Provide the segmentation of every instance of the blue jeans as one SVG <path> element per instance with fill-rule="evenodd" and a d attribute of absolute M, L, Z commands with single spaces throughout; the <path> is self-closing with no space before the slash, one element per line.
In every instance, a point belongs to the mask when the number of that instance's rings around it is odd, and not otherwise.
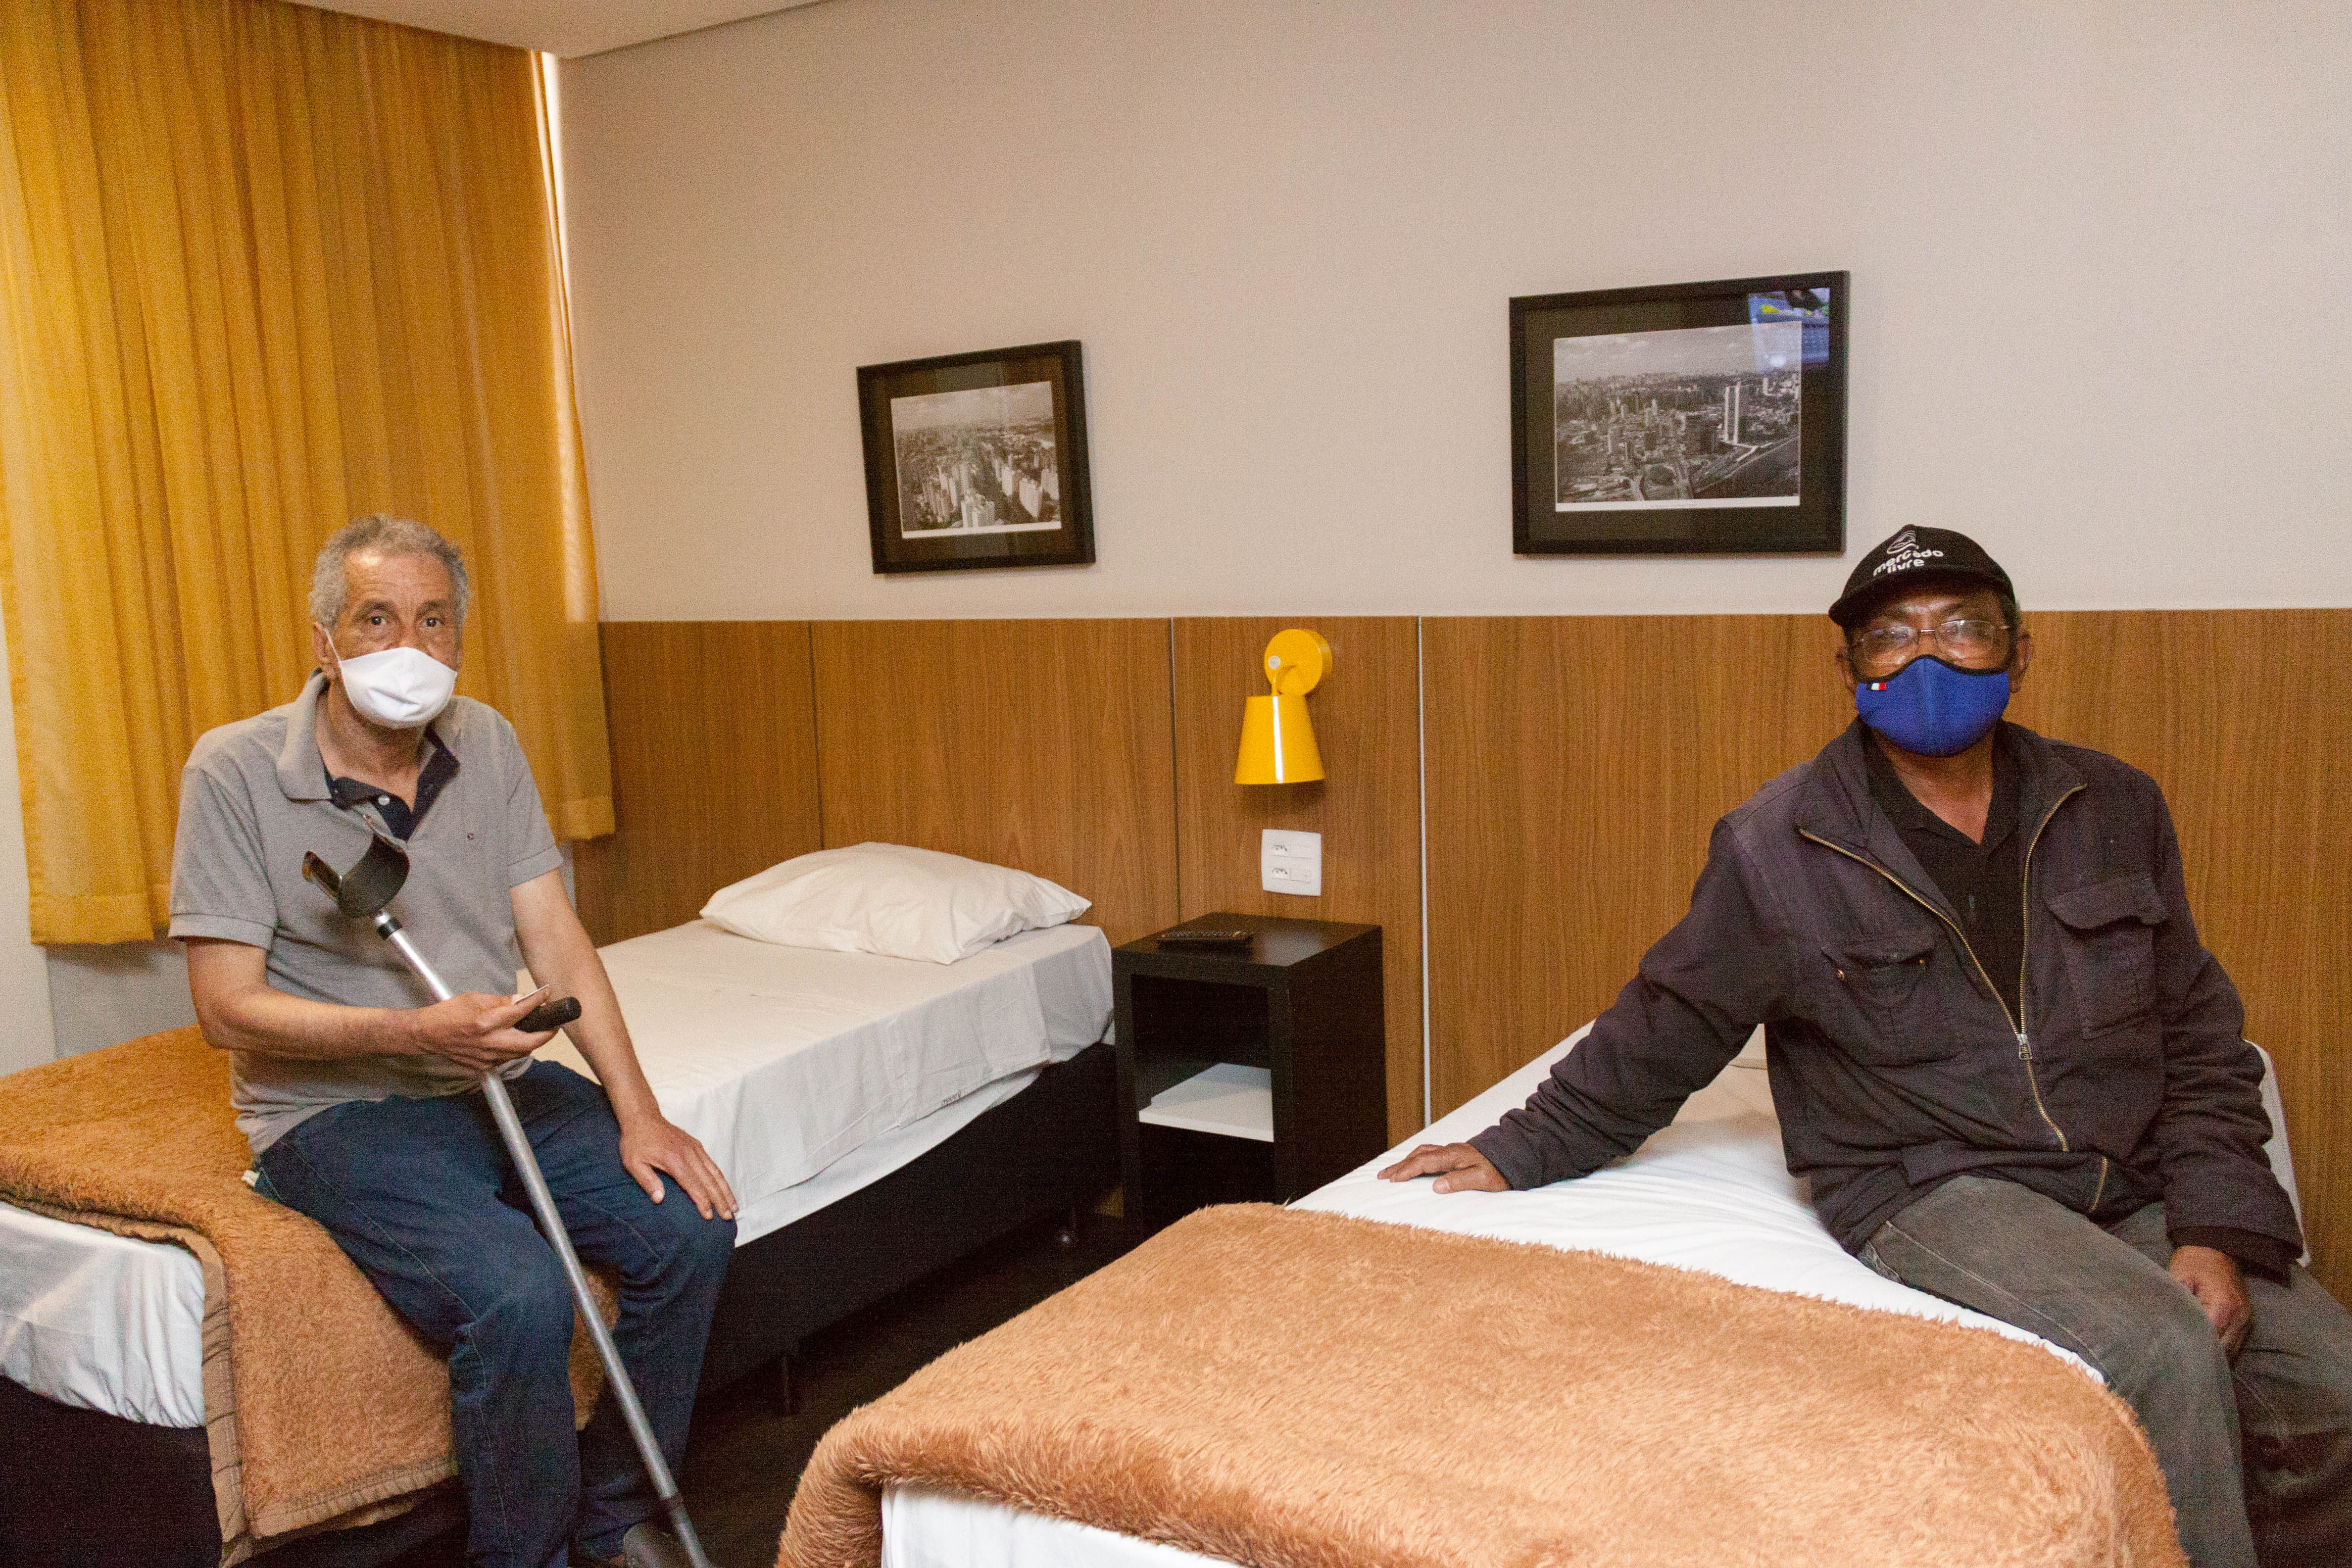
<path fill-rule="evenodd" d="M 2164 1474 L 2181 1543 L 2193 1568 L 2315 1568 L 2352 1563 L 2352 1317 L 2300 1266 L 2285 1286 L 2246 1275 L 2252 1324 L 2234 1359 L 2227 1355 L 2200 1305 L 2167 1271 L 2172 1252 L 2160 1204 L 2147 1205 L 2106 1228 L 2020 1184 L 1966 1174 L 1949 1181 L 1883 1224 L 1861 1256 L 1882 1274 L 2023 1328 L 2082 1355 L 2135 1410 Z"/>
<path fill-rule="evenodd" d="M 539 1229 L 479 1091 L 452 1097 L 343 1103 L 308 1119 L 268 1148 L 259 1161 L 257 1189 L 319 1222 L 407 1322 L 448 1354 L 455 1451 L 470 1512 L 468 1560 L 486 1568 L 562 1568 L 572 1544 L 597 1556 L 618 1555 L 620 1536 L 657 1507 L 625 1423 L 608 1394 L 577 1437 L 567 1370 L 575 1310 L 561 1265 Z M 734 1222 L 702 1218 L 674 1180 L 656 1205 L 620 1165 L 617 1121 L 600 1087 L 560 1065 L 538 1061 L 507 1086 L 575 1247 L 584 1262 L 610 1267 L 620 1278 L 621 1315 L 613 1335 L 670 1467 L 681 1463 L 709 1320 L 733 1249 Z"/>

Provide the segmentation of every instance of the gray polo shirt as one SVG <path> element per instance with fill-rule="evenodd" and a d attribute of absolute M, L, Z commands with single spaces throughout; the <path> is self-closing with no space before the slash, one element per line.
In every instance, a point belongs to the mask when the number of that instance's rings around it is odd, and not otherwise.
<path fill-rule="evenodd" d="M 369 925 L 340 917 L 331 898 L 300 875 L 304 851 L 312 849 L 339 871 L 356 864 L 381 822 L 372 804 L 348 809 L 332 804 L 313 724 L 325 678 L 314 673 L 293 702 L 203 735 L 184 769 L 173 872 L 170 936 L 226 939 L 264 949 L 269 984 L 294 996 L 353 1006 L 415 1008 L 431 1004 L 431 994 Z M 458 697 L 434 724 L 458 767 L 406 843 L 412 863 L 408 880 L 391 906 L 427 959 L 454 991 L 510 994 L 520 961 L 509 890 L 559 867 L 562 858 L 511 724 L 488 706 Z M 255 1156 L 307 1117 L 342 1101 L 459 1093 L 475 1080 L 438 1058 L 365 1057 L 335 1061 L 307 1060 L 235 1051 L 231 1098 Z"/>

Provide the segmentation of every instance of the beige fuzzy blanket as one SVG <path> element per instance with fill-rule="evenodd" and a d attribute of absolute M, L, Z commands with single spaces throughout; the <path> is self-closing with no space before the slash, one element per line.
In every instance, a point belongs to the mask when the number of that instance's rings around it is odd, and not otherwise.
<path fill-rule="evenodd" d="M 317 1224 L 252 1192 L 240 1178 L 251 1161 L 228 1104 L 228 1059 L 189 1027 L 0 1077 L 0 1200 L 63 1219 L 186 1247 L 200 1260 L 205 1277 L 204 1396 L 225 1565 L 297 1531 L 368 1522 L 404 1510 L 415 1491 L 453 1475 L 446 1363 L 394 1312 Z M 601 1375 L 583 1334 L 573 1347 L 574 1397 L 593 1403 Z"/>
<path fill-rule="evenodd" d="M 1969 1329 L 1761 1290 L 1683 1269 L 1247 1205 L 1201 1212 L 998 1330 L 951 1352 L 830 1431 L 804 1472 L 781 1545 L 781 1568 L 836 1568 L 878 1562 L 880 1491 L 896 1481 L 945 1488 L 1261 1568 L 1504 1568 L 1507 1565 L 1967 1564 L 1973 1568 L 2181 1565 L 2161 1476 L 2127 1406 L 2042 1349 Z"/>

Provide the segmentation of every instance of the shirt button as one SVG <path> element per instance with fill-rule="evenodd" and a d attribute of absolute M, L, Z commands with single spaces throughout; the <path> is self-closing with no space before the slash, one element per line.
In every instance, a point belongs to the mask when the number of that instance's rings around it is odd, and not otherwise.
<path fill-rule="evenodd" d="M 382 807 L 390 805 L 390 796 L 380 795 L 375 799 L 375 804 Z"/>

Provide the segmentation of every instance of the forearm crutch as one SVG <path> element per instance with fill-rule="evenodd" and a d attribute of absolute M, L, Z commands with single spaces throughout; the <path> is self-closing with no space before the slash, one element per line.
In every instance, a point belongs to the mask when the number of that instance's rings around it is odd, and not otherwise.
<path fill-rule="evenodd" d="M 658 1500 L 694 1568 L 710 1568 L 627 1371 L 623 1363 L 502 1080 L 494 1072 L 484 1075 L 480 1085 L 503 1142 L 525 1186 L 541 1229 L 557 1257 Z M 396 952 L 437 1000 L 447 1001 L 454 994 L 412 942 L 401 924 L 386 907 L 404 885 L 410 868 L 407 853 L 389 839 L 375 834 L 365 856 L 347 872 L 338 875 L 315 852 L 304 854 L 303 875 L 331 894 L 342 916 L 369 923 Z M 568 997 L 541 1004 L 514 1026 L 528 1033 L 556 1027 L 579 1017 L 579 1001 Z"/>

